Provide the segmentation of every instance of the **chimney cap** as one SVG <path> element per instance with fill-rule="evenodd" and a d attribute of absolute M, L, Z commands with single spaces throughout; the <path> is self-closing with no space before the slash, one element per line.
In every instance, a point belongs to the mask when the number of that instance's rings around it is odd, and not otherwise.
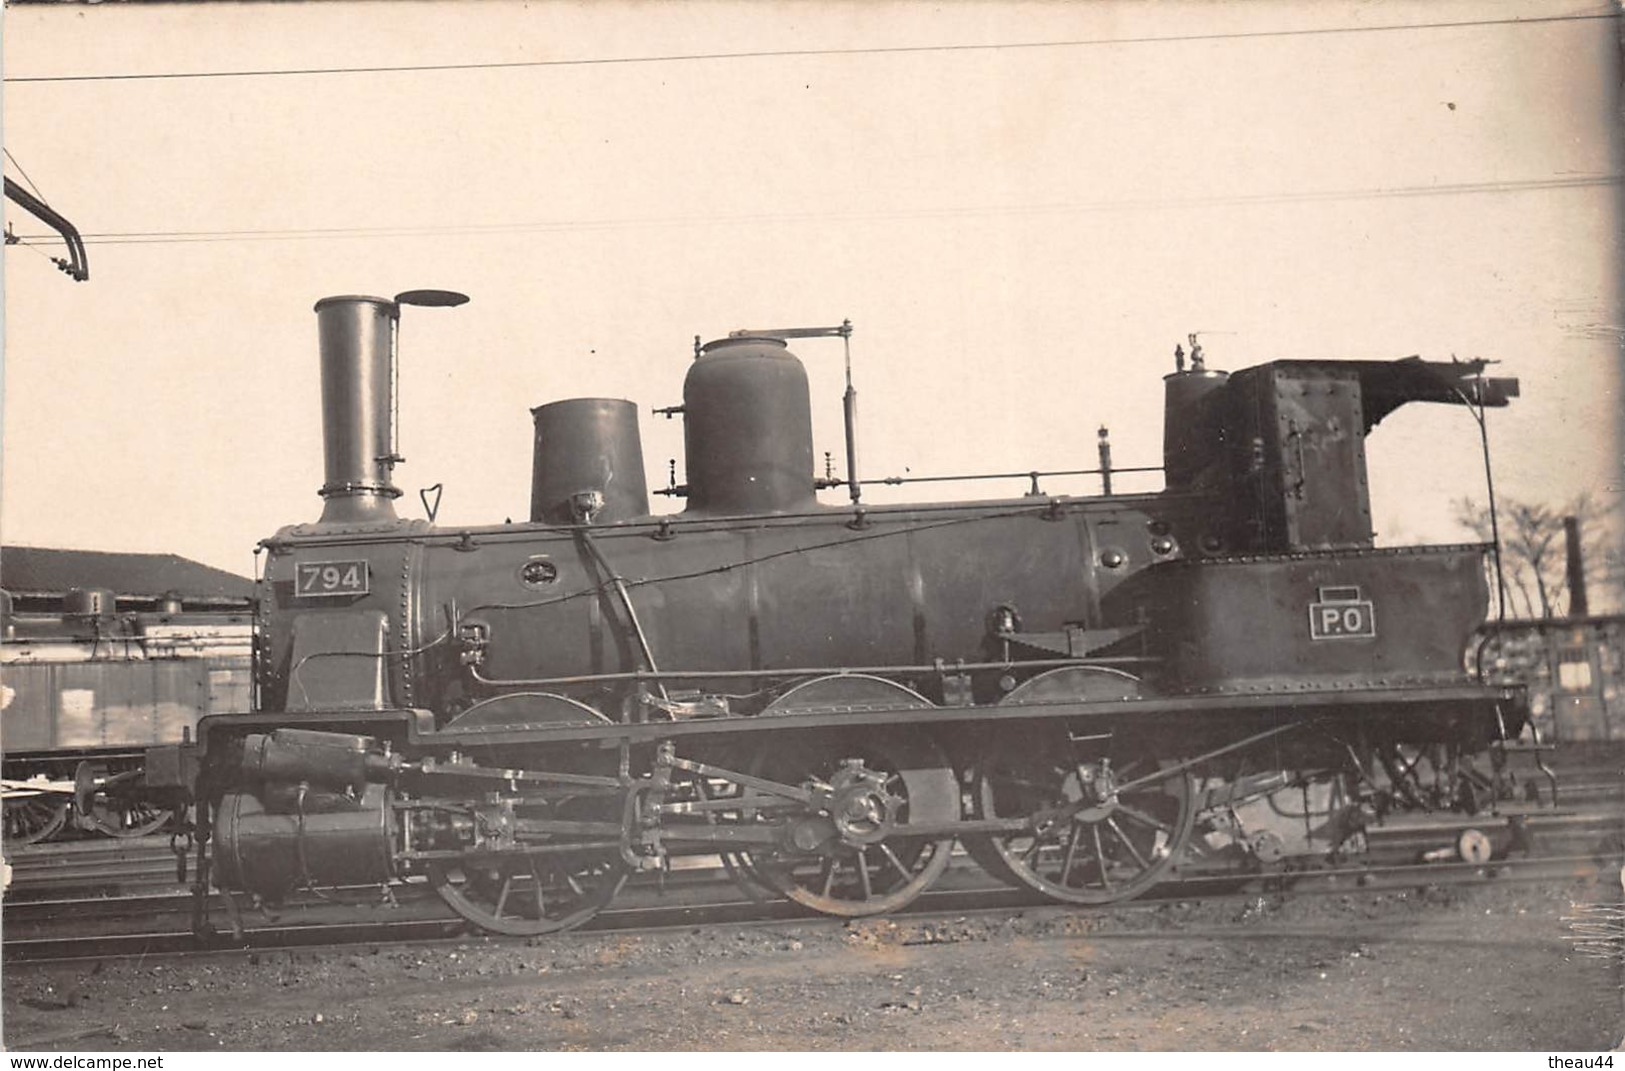
<path fill-rule="evenodd" d="M 387 307 L 392 314 L 398 313 L 399 306 L 408 305 L 422 307 L 455 307 L 466 303 L 471 299 L 466 295 L 455 291 L 435 289 L 416 289 L 397 294 L 393 299 L 368 295 L 338 295 L 322 298 L 314 305 L 318 311 L 326 305 L 341 303 L 366 303 Z"/>
<path fill-rule="evenodd" d="M 455 291 L 436 289 L 416 289 L 397 294 L 394 300 L 397 305 L 409 305 L 425 307 L 455 307 L 467 303 L 470 299 L 468 295 Z"/>

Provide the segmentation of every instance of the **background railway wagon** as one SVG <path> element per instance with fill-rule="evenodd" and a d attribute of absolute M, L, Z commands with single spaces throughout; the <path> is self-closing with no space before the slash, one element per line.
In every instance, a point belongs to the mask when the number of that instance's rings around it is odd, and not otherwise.
<path fill-rule="evenodd" d="M 1568 744 L 1625 743 L 1625 614 L 1503 622 L 1488 629 L 1487 661 L 1501 677 L 1529 688 L 1531 717 L 1543 740 Z"/>
<path fill-rule="evenodd" d="M 103 749 L 122 749 L 180 740 L 204 713 L 247 711 L 249 702 L 250 626 L 246 615 L 198 614 L 129 636 L 88 642 L 70 637 L 30 637 L 6 642 L 0 661 L 4 675 L 4 741 L 7 759 L 23 754 L 62 752 L 91 753 Z"/>
<path fill-rule="evenodd" d="M 88 814 L 73 813 L 71 789 L 79 763 L 89 760 L 95 775 L 106 780 L 136 770 L 144 747 L 189 739 L 199 717 L 250 708 L 252 632 L 249 604 L 250 580 L 175 557 L 9 547 L 0 552 L 0 576 L 5 584 L 3 638 L 0 642 L 0 747 L 4 751 L 5 837 L 11 843 L 42 840 L 76 828 L 130 836 L 154 829 L 165 816 L 144 806 L 118 804 L 116 794 L 102 797 Z"/>

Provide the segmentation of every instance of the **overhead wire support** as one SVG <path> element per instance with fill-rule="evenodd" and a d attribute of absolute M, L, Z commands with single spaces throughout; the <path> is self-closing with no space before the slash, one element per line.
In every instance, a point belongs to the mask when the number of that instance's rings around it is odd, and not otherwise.
<path fill-rule="evenodd" d="M 69 254 L 68 258 L 50 258 L 58 267 L 77 281 L 87 281 L 89 277 L 88 260 L 80 234 L 73 224 L 40 199 L 7 176 L 4 179 L 4 195 L 60 234 Z M 8 233 L 7 244 L 16 244 Z"/>

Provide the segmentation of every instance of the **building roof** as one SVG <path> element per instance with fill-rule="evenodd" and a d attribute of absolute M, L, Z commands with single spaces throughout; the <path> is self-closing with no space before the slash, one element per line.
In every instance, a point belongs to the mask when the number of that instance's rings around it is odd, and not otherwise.
<path fill-rule="evenodd" d="M 167 593 L 177 593 L 186 601 L 248 600 L 253 592 L 253 580 L 172 554 L 122 553 L 6 545 L 0 548 L 0 587 L 18 597 L 56 597 L 73 588 L 103 588 L 112 590 L 118 597 L 132 599 L 155 599 Z"/>

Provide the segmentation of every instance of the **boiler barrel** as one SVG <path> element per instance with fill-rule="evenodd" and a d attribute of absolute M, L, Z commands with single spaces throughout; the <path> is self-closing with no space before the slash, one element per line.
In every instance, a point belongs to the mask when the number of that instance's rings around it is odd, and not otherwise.
<path fill-rule="evenodd" d="M 603 504 L 593 517 L 594 523 L 607 523 L 645 516 L 649 511 L 636 404 L 619 399 L 589 398 L 555 402 L 532 409 L 535 433 L 530 520 L 536 523 L 570 524 L 575 520 L 575 496 L 595 491 L 602 495 Z"/>

